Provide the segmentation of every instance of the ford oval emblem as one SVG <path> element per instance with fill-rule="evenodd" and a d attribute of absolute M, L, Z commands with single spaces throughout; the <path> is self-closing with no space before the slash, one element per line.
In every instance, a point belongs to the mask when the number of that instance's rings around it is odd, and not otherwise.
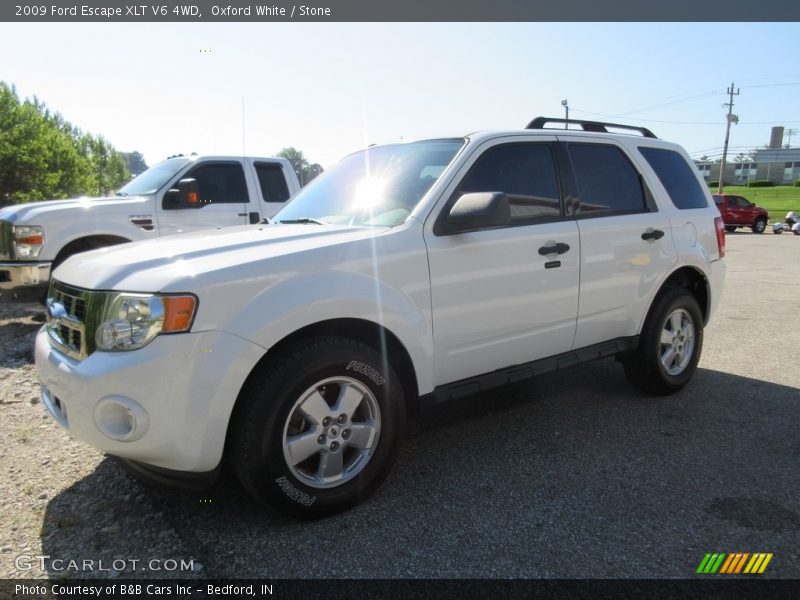
<path fill-rule="evenodd" d="M 52 299 L 47 299 L 47 313 L 49 320 L 56 321 L 67 316 L 67 312 L 63 304 L 57 302 Z"/>

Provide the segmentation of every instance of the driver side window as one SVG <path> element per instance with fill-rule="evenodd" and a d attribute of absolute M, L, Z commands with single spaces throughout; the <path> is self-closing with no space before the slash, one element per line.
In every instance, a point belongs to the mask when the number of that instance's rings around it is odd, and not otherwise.
<path fill-rule="evenodd" d="M 460 183 L 456 193 L 456 199 L 465 193 L 480 192 L 502 192 L 507 196 L 513 224 L 524 224 L 561 217 L 560 193 L 552 147 L 546 143 L 516 143 L 492 147 L 483 153 Z"/>
<path fill-rule="evenodd" d="M 243 169 L 239 163 L 203 163 L 193 168 L 180 178 L 183 179 L 191 178 L 196 180 L 197 184 L 200 203 L 204 205 L 226 203 L 248 203 L 249 201 Z M 165 197 L 164 209 L 168 210 L 179 208 L 169 204 Z"/>

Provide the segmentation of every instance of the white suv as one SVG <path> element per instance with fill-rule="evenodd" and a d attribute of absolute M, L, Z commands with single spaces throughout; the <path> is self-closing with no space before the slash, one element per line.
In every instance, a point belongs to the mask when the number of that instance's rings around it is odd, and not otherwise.
<path fill-rule="evenodd" d="M 719 302 L 725 272 L 723 223 L 708 191 L 685 151 L 641 128 L 572 120 L 573 129 L 548 129 L 562 120 L 537 118 L 525 130 L 475 133 L 462 137 L 372 147 L 349 156 L 306 188 L 266 226 L 228 228 L 117 246 L 73 256 L 55 271 L 48 298 L 48 321 L 35 342 L 43 402 L 55 419 L 76 437 L 120 458 L 142 478 L 200 486 L 214 479 L 225 455 L 246 488 L 255 496 L 295 514 L 317 516 L 355 505 L 375 490 L 396 458 L 408 405 L 417 397 L 430 401 L 457 397 L 596 358 L 618 356 L 631 383 L 650 393 L 667 394 L 684 388 L 694 373 L 702 349 L 703 329 Z"/>

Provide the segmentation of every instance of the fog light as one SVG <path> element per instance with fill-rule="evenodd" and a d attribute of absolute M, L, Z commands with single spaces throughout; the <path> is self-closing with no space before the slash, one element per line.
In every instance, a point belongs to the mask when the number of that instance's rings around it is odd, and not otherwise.
<path fill-rule="evenodd" d="M 137 440 L 144 436 L 149 426 L 149 418 L 145 410 L 137 403 L 129 398 L 114 396 L 104 398 L 97 403 L 94 412 L 95 423 L 104 435 L 114 440 L 128 442 Z"/>

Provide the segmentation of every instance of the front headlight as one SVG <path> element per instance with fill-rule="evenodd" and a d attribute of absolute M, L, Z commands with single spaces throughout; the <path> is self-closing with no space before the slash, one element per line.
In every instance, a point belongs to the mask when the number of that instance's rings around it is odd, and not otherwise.
<path fill-rule="evenodd" d="M 38 258 L 39 253 L 44 243 L 44 234 L 43 227 L 39 226 L 25 226 L 15 225 L 13 228 L 13 233 L 15 248 L 15 258 L 18 260 L 29 260 Z"/>
<path fill-rule="evenodd" d="M 188 331 L 190 327 L 195 313 L 197 302 L 193 295 L 171 295 L 119 293 L 110 295 L 105 304 L 100 324 L 96 330 L 95 341 L 98 350 L 112 351 L 131 350 L 143 347 L 158 335 L 164 333 L 178 333 Z"/>

